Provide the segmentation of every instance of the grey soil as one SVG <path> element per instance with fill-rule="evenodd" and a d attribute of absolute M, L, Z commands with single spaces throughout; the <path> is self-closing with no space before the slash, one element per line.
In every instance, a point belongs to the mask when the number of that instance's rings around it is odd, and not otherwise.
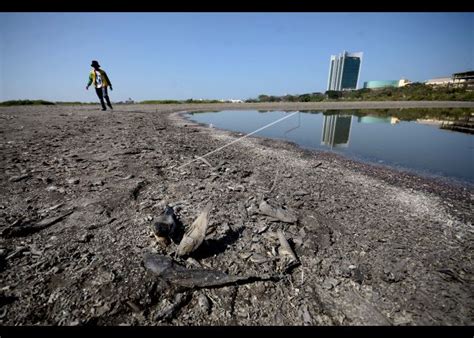
<path fill-rule="evenodd" d="M 329 153 L 305 151 L 287 142 L 250 137 L 206 158 L 179 169 L 184 164 L 235 139 L 239 134 L 207 128 L 183 119 L 178 112 L 201 109 L 319 109 L 327 106 L 306 104 L 117 106 L 115 111 L 100 112 L 96 106 L 12 107 L 0 109 L 0 314 L 0 325 L 474 325 L 473 283 L 474 279 L 472 210 L 473 188 L 352 161 Z M 150 232 L 150 224 L 171 204 L 184 225 L 190 225 L 209 200 L 213 203 L 209 227 L 214 229 L 190 259 L 178 259 L 180 265 L 215 270 L 234 276 L 280 275 L 279 279 L 257 280 L 209 288 L 185 288 L 168 283 L 145 268 L 142 257 L 149 251 L 171 256 L 177 245 L 161 247 Z M 258 212 L 258 205 L 264 199 L 273 206 L 288 209 L 297 215 L 298 222 L 294 224 L 273 220 Z M 280 271 L 278 230 L 282 230 L 300 264 L 285 272 Z"/>

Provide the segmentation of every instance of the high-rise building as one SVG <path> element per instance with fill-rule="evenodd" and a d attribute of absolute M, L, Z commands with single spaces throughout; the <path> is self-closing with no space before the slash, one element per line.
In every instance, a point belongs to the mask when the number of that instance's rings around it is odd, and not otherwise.
<path fill-rule="evenodd" d="M 350 53 L 345 51 L 338 55 L 332 55 L 330 59 L 330 63 L 327 90 L 338 90 L 336 91 L 357 89 L 363 52 Z"/>

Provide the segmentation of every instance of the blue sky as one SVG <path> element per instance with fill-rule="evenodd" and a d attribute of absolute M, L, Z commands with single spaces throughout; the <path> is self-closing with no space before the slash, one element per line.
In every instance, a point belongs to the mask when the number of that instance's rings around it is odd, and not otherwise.
<path fill-rule="evenodd" d="M 474 70 L 474 13 L 0 13 L 0 101 L 15 99 L 42 99 L 56 101 L 97 101 L 93 89 L 85 90 L 91 60 L 97 59 L 113 83 L 112 101 L 126 100 L 130 97 L 135 100 L 205 98 L 244 99 L 264 94 L 279 95 L 326 91 L 330 55 L 344 51 L 364 51 L 359 87 L 367 80 L 386 80 L 404 77 L 414 81 L 423 81 L 435 77 L 450 76 L 453 72 Z"/>

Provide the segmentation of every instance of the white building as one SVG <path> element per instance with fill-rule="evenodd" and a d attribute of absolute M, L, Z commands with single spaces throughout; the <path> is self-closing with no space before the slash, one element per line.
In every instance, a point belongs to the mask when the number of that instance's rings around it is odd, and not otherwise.
<path fill-rule="evenodd" d="M 352 90 L 357 89 L 363 53 L 362 52 L 350 53 L 345 51 L 338 55 L 331 55 L 330 62 L 327 90 L 334 90 L 338 91 L 345 90 Z"/>
<path fill-rule="evenodd" d="M 453 79 L 450 77 L 441 77 L 439 78 L 434 78 L 426 81 L 425 83 L 426 85 L 439 86 L 445 86 L 449 84 L 453 83 Z"/>

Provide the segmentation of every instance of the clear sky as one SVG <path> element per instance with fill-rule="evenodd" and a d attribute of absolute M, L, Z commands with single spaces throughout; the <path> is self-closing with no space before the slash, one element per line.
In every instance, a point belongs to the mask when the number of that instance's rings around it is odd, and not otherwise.
<path fill-rule="evenodd" d="M 435 77 L 449 76 L 453 73 L 474 69 L 474 13 L 0 13 L 0 101 L 15 99 L 42 99 L 56 101 L 97 101 L 93 88 L 85 91 L 91 60 L 96 59 L 107 72 L 115 90 L 110 93 L 112 101 L 126 100 L 130 97 L 137 101 L 149 99 L 182 99 L 195 98 L 244 99 L 264 94 L 277 95 L 306 93 L 326 90 L 330 55 L 344 51 L 364 51 L 359 88 L 368 80 L 389 80 L 404 77 L 414 81 L 423 81 Z"/>

